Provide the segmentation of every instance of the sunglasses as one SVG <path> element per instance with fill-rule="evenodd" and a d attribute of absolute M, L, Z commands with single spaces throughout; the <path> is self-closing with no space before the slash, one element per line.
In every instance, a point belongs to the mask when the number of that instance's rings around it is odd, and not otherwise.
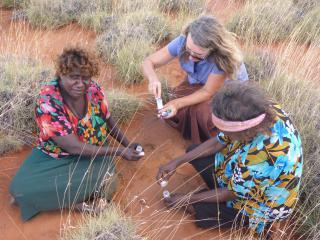
<path fill-rule="evenodd" d="M 204 60 L 209 56 L 210 52 L 208 52 L 208 53 L 204 55 L 205 54 L 199 54 L 194 52 L 187 48 L 186 47 L 185 52 L 188 56 L 190 56 L 194 59 L 199 61 Z"/>

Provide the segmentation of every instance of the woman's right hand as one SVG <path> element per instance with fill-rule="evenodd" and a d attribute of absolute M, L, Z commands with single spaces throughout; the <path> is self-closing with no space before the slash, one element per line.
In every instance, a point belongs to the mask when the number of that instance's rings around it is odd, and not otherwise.
<path fill-rule="evenodd" d="M 161 96 L 161 82 L 158 80 L 153 80 L 152 82 L 151 80 L 148 86 L 149 92 L 153 94 L 155 97 L 156 98 L 162 97 Z"/>
<path fill-rule="evenodd" d="M 179 166 L 175 160 L 174 160 L 164 165 L 160 165 L 156 178 L 158 182 L 161 179 L 163 179 L 167 181 L 175 172 L 178 166 Z"/>
<path fill-rule="evenodd" d="M 120 149 L 121 153 L 120 155 L 124 158 L 129 161 L 137 161 L 143 156 L 139 155 L 141 153 L 132 148 L 122 148 L 124 149 Z"/>

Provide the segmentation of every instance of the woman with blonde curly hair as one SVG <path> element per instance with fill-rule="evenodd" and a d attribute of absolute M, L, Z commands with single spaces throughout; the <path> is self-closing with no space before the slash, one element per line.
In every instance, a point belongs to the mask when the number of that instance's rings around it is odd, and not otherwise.
<path fill-rule="evenodd" d="M 117 127 L 111 116 L 102 88 L 91 78 L 98 76 L 99 71 L 97 62 L 94 56 L 81 48 L 68 48 L 56 59 L 56 77 L 50 82 L 43 85 L 37 98 L 35 110 L 36 121 L 39 132 L 38 144 L 24 162 L 13 179 L 10 188 L 10 192 L 15 202 L 20 207 L 23 220 L 28 220 L 38 213 L 43 211 L 66 208 L 80 210 L 91 210 L 95 212 L 102 209 L 100 205 L 89 206 L 84 202 L 90 198 L 103 196 L 110 200 L 115 190 L 116 182 L 113 158 L 120 155 L 127 160 L 137 160 L 142 157 L 135 149 L 137 144 L 131 143 Z M 115 147 L 108 146 L 108 135 L 116 139 L 123 146 Z"/>
<path fill-rule="evenodd" d="M 163 48 L 149 56 L 143 62 L 142 67 L 144 74 L 149 81 L 149 91 L 157 98 L 161 97 L 161 84 L 155 71 L 155 69 L 166 64 L 172 60 L 178 58 L 182 69 L 188 74 L 185 79 L 180 85 L 173 89 L 173 95 L 168 103 L 164 107 L 161 112 L 168 112 L 167 122 L 172 126 L 181 132 L 184 138 L 189 139 L 198 144 L 210 138 L 211 132 L 214 127 L 210 119 L 211 113 L 209 105 L 209 101 L 215 93 L 222 86 L 226 80 L 237 80 L 244 81 L 248 80 L 247 72 L 242 60 L 242 56 L 240 51 L 237 46 L 235 36 L 229 32 L 212 16 L 202 16 L 189 24 L 185 29 L 181 35 L 176 38 Z"/>

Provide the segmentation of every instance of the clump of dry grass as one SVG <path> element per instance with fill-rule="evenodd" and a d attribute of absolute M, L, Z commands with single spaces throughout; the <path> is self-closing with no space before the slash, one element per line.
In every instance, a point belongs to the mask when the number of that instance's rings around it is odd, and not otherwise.
<path fill-rule="evenodd" d="M 201 13 L 203 9 L 204 3 L 202 0 L 159 0 L 158 2 L 160 10 L 167 12 L 175 12 L 180 11 L 189 14 L 197 15 Z"/>
<path fill-rule="evenodd" d="M 315 8 L 315 7 L 319 7 L 320 5 L 320 1 L 318 0 L 293 0 L 293 2 L 298 9 L 304 13 L 309 11 Z"/>
<path fill-rule="evenodd" d="M 138 110 L 141 104 L 141 103 L 140 99 L 133 95 L 120 90 L 111 90 L 106 92 L 106 98 L 108 102 L 111 114 L 111 115 L 118 123 L 122 123 L 132 119 L 135 114 Z"/>
<path fill-rule="evenodd" d="M 27 4 L 26 11 L 29 22 L 36 27 L 52 29 L 61 27 L 71 22 L 76 19 L 76 14 L 80 12 L 81 5 L 77 1 L 73 0 L 66 1 L 58 0 L 57 1 L 53 0 L 44 1 L 40 0 L 29 0 L 31 1 Z"/>
<path fill-rule="evenodd" d="M 142 10 L 134 12 L 125 15 L 121 18 L 117 24 L 120 32 L 123 33 L 124 37 L 128 38 L 139 39 L 145 39 L 150 41 L 154 43 L 160 43 L 167 39 L 170 33 L 169 24 L 166 18 L 158 11 L 149 11 Z"/>
<path fill-rule="evenodd" d="M 3 0 L 2 2 L 2 6 L 6 8 L 19 8 L 25 6 L 25 4 L 29 1 L 27 0 Z"/>
<path fill-rule="evenodd" d="M 95 24 L 100 25 L 97 22 L 105 12 L 109 13 L 112 12 L 112 1 L 110 0 L 105 1 L 103 0 L 94 1 L 84 0 L 45 0 L 47 1 L 39 0 L 29 0 L 25 7 L 25 10 L 27 13 L 28 18 L 31 24 L 38 27 L 51 29 L 58 28 L 70 23 L 70 22 L 79 20 L 80 23 L 87 24 L 91 26 L 90 24 Z"/>
<path fill-rule="evenodd" d="M 34 116 L 35 96 L 37 95 L 40 88 L 40 83 L 49 80 L 51 72 L 44 67 L 39 61 L 26 57 L 10 55 L 2 55 L 0 58 L 0 122 L 1 127 L 0 130 L 0 135 L 8 135 L 9 137 L 8 144 L 18 148 L 24 143 L 32 143 L 33 138 L 33 134 L 36 130 Z M 4 149 L 0 149 L 0 152 L 5 153 L 8 149 L 3 145 Z"/>
<path fill-rule="evenodd" d="M 60 239 L 63 240 L 114 240 L 118 239 L 129 240 L 141 240 L 145 239 L 137 234 L 137 225 L 131 218 L 125 217 L 121 211 L 117 206 L 110 204 L 99 216 L 95 217 L 88 216 L 85 219 L 76 229 L 67 231 L 65 235 Z"/>
<path fill-rule="evenodd" d="M 107 31 L 110 27 L 116 23 L 115 18 L 116 20 L 115 16 L 111 15 L 111 13 L 104 11 L 101 11 L 97 12 L 86 12 L 81 15 L 78 20 L 79 24 L 96 32 L 100 32 Z"/>
<path fill-rule="evenodd" d="M 244 7 L 237 12 L 226 25 L 229 30 L 237 34 L 242 39 L 247 42 L 254 42 L 271 44 L 288 38 L 294 28 L 301 19 L 293 7 L 293 3 L 289 0 L 278 1 L 276 0 L 270 0 L 268 1 L 247 1 Z"/>
<path fill-rule="evenodd" d="M 116 58 L 114 62 L 114 66 L 117 71 L 118 75 L 123 83 L 127 85 L 135 84 L 143 82 L 143 75 L 141 69 L 141 63 L 145 57 L 154 51 L 151 45 L 148 41 L 138 40 L 134 40 L 129 43 L 127 43 L 117 52 Z"/>
<path fill-rule="evenodd" d="M 320 40 L 320 6 L 315 8 L 307 13 L 306 14 L 303 19 L 297 26 L 294 32 L 293 37 L 300 43 L 305 43 L 309 44 Z"/>
<path fill-rule="evenodd" d="M 83 7 L 83 12 L 77 17 L 79 24 L 83 26 L 91 29 L 97 32 L 101 32 L 107 30 L 112 25 L 115 23 L 113 15 L 113 7 L 112 0 L 106 0 L 108 1 L 103 0 L 95 1 L 81 0 Z"/>
<path fill-rule="evenodd" d="M 245 54 L 244 62 L 247 70 L 248 71 L 249 79 L 253 81 L 258 81 L 272 78 L 273 75 L 275 71 L 276 65 L 276 63 L 275 56 L 266 51 L 252 51 L 254 52 L 249 52 Z"/>

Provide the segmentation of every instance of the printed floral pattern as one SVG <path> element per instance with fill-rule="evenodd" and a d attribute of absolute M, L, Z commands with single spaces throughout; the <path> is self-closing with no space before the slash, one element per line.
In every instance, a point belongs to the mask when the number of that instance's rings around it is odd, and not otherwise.
<path fill-rule="evenodd" d="M 38 148 L 44 152 L 55 158 L 59 158 L 70 155 L 56 144 L 52 139 L 53 136 L 65 136 L 70 134 L 74 134 L 78 136 L 79 140 L 86 143 L 100 146 L 107 143 L 107 135 L 108 129 L 106 121 L 110 116 L 107 102 L 104 98 L 103 91 L 97 83 L 90 81 L 90 84 L 86 94 L 88 106 L 87 113 L 84 118 L 80 119 L 77 118 L 63 101 L 60 91 L 57 78 L 42 87 L 39 96 L 38 95 L 35 111 L 36 121 L 39 131 Z"/>
<path fill-rule="evenodd" d="M 250 227 L 260 233 L 262 232 L 266 224 L 275 220 L 279 220 L 287 218 L 292 212 L 298 198 L 298 193 L 302 171 L 302 165 L 303 161 L 301 140 L 299 134 L 285 112 L 277 105 L 273 106 L 276 116 L 276 121 L 274 125 L 271 129 L 272 135 L 268 136 L 263 134 L 259 134 L 249 143 L 245 144 L 238 141 L 232 142 L 224 133 L 219 133 L 217 137 L 218 141 L 226 146 L 223 150 L 215 155 L 215 167 L 214 172 L 220 187 L 226 187 L 236 195 L 236 199 L 227 203 L 227 205 L 241 211 L 241 213 L 249 217 Z"/>

